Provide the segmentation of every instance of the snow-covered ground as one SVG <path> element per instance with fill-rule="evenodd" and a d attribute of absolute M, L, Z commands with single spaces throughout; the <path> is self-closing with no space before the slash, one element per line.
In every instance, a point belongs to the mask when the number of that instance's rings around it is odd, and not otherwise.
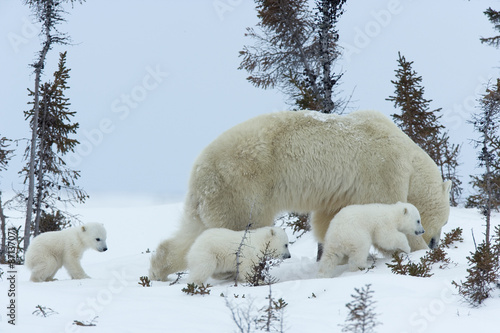
<path fill-rule="evenodd" d="M 78 209 L 83 222 L 104 222 L 108 231 L 108 252 L 100 253 L 90 250 L 83 255 L 82 266 L 92 278 L 84 280 L 70 280 L 65 270 L 59 271 L 54 282 L 30 283 L 28 270 L 20 265 L 17 269 L 17 326 L 9 325 L 6 308 L 9 303 L 7 273 L 0 284 L 0 332 L 233 332 L 238 331 L 222 293 L 234 307 L 259 309 L 267 304 L 268 287 L 233 286 L 232 282 L 211 280 L 211 294 L 204 296 L 189 296 L 180 290 L 186 286 L 186 275 L 175 286 L 167 282 L 153 282 L 150 288 L 139 285 L 139 278 L 148 273 L 150 250 L 154 250 L 160 240 L 175 232 L 183 203 L 169 204 L 140 200 L 116 199 L 112 201 L 92 199 L 85 207 Z M 365 272 L 345 272 L 340 277 L 329 279 L 316 279 L 317 265 L 315 260 L 316 245 L 310 233 L 297 240 L 290 248 L 292 258 L 284 262 L 272 272 L 280 281 L 272 286 L 273 298 L 283 298 L 287 303 L 284 320 L 285 332 L 337 332 L 345 321 L 348 312 L 345 304 L 351 301 L 355 289 L 370 284 L 376 303 L 377 320 L 383 324 L 377 328 L 377 332 L 468 332 L 479 329 L 486 332 L 496 332 L 500 326 L 500 297 L 498 293 L 478 309 L 469 308 L 461 299 L 450 282 L 463 280 L 466 275 L 467 262 L 465 258 L 474 247 L 472 229 L 477 240 L 482 239 L 483 221 L 475 209 L 452 208 L 449 222 L 444 228 L 445 233 L 456 227 L 463 228 L 464 242 L 447 251 L 453 263 L 446 270 L 434 266 L 431 278 L 423 278 L 394 275 L 386 265 L 388 258 L 377 259 L 375 268 Z M 40 317 L 33 313 L 38 305 L 58 313 L 46 317 Z M 95 327 L 74 326 L 73 321 L 90 322 L 95 318 Z M 421 251 L 410 255 L 415 260 L 425 252 Z M 494 224 L 500 224 L 500 217 L 494 216 Z M 3 264 L 4 273 L 10 269 Z"/>

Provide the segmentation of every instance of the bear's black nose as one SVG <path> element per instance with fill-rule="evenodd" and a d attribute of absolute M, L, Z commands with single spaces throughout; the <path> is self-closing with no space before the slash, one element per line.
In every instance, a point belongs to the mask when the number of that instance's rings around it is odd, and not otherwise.
<path fill-rule="evenodd" d="M 103 250 L 103 252 L 108 250 L 106 249 L 108 248 L 103 248 L 102 252 Z"/>

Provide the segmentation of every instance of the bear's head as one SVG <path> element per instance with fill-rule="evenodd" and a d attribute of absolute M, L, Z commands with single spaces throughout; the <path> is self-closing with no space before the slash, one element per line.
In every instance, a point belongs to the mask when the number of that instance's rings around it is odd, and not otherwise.
<path fill-rule="evenodd" d="M 106 239 L 106 231 L 102 223 L 88 223 L 80 227 L 80 231 L 82 236 L 82 239 L 88 248 L 94 249 L 100 252 L 103 252 L 107 250 Z"/>
<path fill-rule="evenodd" d="M 287 259 L 292 257 L 289 251 L 288 244 L 288 238 L 286 232 L 282 229 L 278 227 L 266 227 L 266 239 L 263 246 L 268 246 L 268 250 L 277 258 L 282 259 Z"/>
<path fill-rule="evenodd" d="M 440 186 L 436 186 L 432 188 L 428 187 L 427 190 L 427 195 L 430 200 L 427 201 L 418 205 L 425 228 L 426 232 L 422 235 L 429 248 L 433 249 L 438 246 L 442 228 L 448 221 L 450 210 L 449 197 L 452 183 L 449 181 L 441 182 Z"/>
<path fill-rule="evenodd" d="M 406 234 L 411 235 L 419 235 L 424 234 L 425 231 L 421 223 L 421 218 L 418 209 L 413 205 L 408 203 L 404 203 L 398 202 L 396 205 L 399 210 L 401 215 L 398 230 Z"/>

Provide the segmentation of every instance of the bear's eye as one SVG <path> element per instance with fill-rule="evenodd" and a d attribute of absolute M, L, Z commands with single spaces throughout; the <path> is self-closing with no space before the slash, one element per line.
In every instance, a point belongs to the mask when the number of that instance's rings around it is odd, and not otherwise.
<path fill-rule="evenodd" d="M 419 220 L 417 220 L 417 224 L 420 224 L 422 222 Z"/>
<path fill-rule="evenodd" d="M 96 241 L 100 241 L 100 238 L 96 238 Z"/>
<path fill-rule="evenodd" d="M 285 248 L 288 248 L 288 244 L 285 244 Z"/>

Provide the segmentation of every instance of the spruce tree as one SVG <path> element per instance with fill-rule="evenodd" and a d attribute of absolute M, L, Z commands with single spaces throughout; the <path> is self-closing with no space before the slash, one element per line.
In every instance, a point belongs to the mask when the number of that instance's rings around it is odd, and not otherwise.
<path fill-rule="evenodd" d="M 478 307 L 487 299 L 498 284 L 500 275 L 500 228 L 496 226 L 492 242 L 490 235 L 491 215 L 493 209 L 498 208 L 499 196 L 500 162 L 499 146 L 500 138 L 498 134 L 500 117 L 500 79 L 497 79 L 496 84 L 487 88 L 485 93 L 479 102 L 481 111 L 473 115 L 471 121 L 480 138 L 474 141 L 475 147 L 479 149 L 478 156 L 478 166 L 484 170 L 480 176 L 474 176 L 472 184 L 478 192 L 475 196 L 469 199 L 469 203 L 473 202 L 480 210 L 485 220 L 485 239 L 468 258 L 469 263 L 468 275 L 465 282 L 453 283 L 458 289 L 461 296 L 473 307 Z"/>
<path fill-rule="evenodd" d="M 371 285 L 367 284 L 362 289 L 355 288 L 356 294 L 352 294 L 351 296 L 353 300 L 345 305 L 349 310 L 349 312 L 346 321 L 342 328 L 342 332 L 365 333 L 371 333 L 375 332 L 375 327 L 381 324 L 376 319 L 377 314 L 375 313 L 374 306 L 375 302 L 373 299 L 373 290 L 370 290 Z"/>
<path fill-rule="evenodd" d="M 429 143 L 430 151 L 430 156 L 436 163 L 440 169 L 443 179 L 452 181 L 452 185 L 450 193 L 450 204 L 457 207 L 463 190 L 461 186 L 462 182 L 457 173 L 457 169 L 459 165 L 458 160 L 458 156 L 460 155 L 461 145 L 454 144 L 450 143 L 448 132 L 440 133 L 440 136 L 431 138 Z"/>
<path fill-rule="evenodd" d="M 414 61 L 407 61 L 405 57 L 398 51 L 398 68 L 396 71 L 396 79 L 391 81 L 395 86 L 394 96 L 390 96 L 386 100 L 393 102 L 396 109 L 400 109 L 401 113 L 392 115 L 395 123 L 419 146 L 433 159 L 440 169 L 443 179 L 452 181 L 451 198 L 451 204 L 456 206 L 458 203 L 458 198 L 462 191 L 461 182 L 456 173 L 456 169 L 459 165 L 458 158 L 460 152 L 461 146 L 449 143 L 449 139 L 448 132 L 443 132 L 444 126 L 439 121 L 442 115 L 438 115 L 442 108 L 431 110 L 429 105 L 432 100 L 424 99 L 424 87 L 421 85 L 422 79 L 412 67 Z"/>
<path fill-rule="evenodd" d="M 490 222 L 492 210 L 498 208 L 499 197 L 500 165 L 500 156 L 499 149 L 500 138 L 498 134 L 499 130 L 500 112 L 500 79 L 497 79 L 496 84 L 490 88 L 487 89 L 485 94 L 479 102 L 481 111 L 473 115 L 471 122 L 480 136 L 478 140 L 473 141 L 476 148 L 479 148 L 478 157 L 478 166 L 484 170 L 481 175 L 473 177 L 473 186 L 478 192 L 474 200 L 485 219 L 486 224 L 485 241 L 489 244 L 490 234 Z"/>
<path fill-rule="evenodd" d="M 396 80 L 390 80 L 396 86 L 395 95 L 388 98 L 386 100 L 394 102 L 394 107 L 401 109 L 401 114 L 393 114 L 392 116 L 395 122 L 411 139 L 428 153 L 432 153 L 430 138 L 437 138 L 443 126 L 438 123 L 441 116 L 437 115 L 441 109 L 429 110 L 429 103 L 433 100 L 428 100 L 424 98 L 424 87 L 421 86 L 422 77 L 418 75 L 412 68 L 413 61 L 408 61 L 398 51 L 398 63 L 399 67 L 396 71 Z"/>
<path fill-rule="evenodd" d="M 490 242 L 483 241 L 470 256 L 466 257 L 469 263 L 469 267 L 467 270 L 468 275 L 465 282 L 460 281 L 460 283 L 453 281 L 453 285 L 457 287 L 459 293 L 470 306 L 475 307 L 479 307 L 491 294 L 491 293 L 495 288 L 499 278 L 499 266 L 498 257 L 499 253 L 491 246 Z"/>
<path fill-rule="evenodd" d="M 65 21 L 62 14 L 67 14 L 63 8 L 64 3 L 84 2 L 86 0 L 24 0 L 24 4 L 28 5 L 37 21 L 41 23 L 41 29 L 40 36 L 43 37 L 42 44 L 42 49 L 38 52 L 38 56 L 34 63 L 30 66 L 34 67 L 35 81 L 33 94 L 34 98 L 33 116 L 33 120 L 32 124 L 38 124 L 39 111 L 40 107 L 39 103 L 40 97 L 41 79 L 47 55 L 54 45 L 59 44 L 63 45 L 68 44 L 69 40 L 68 36 L 58 31 L 57 25 Z M 36 150 L 35 152 L 38 128 L 35 126 L 31 128 L 31 142 L 28 156 L 29 160 L 29 164 L 27 177 L 28 185 L 28 193 L 24 237 L 24 252 L 29 246 L 35 189 L 35 160 Z"/>
<path fill-rule="evenodd" d="M 489 7 L 488 9 L 484 11 L 484 13 L 488 18 L 488 19 L 494 26 L 495 30 L 499 32 L 500 34 L 500 12 Z M 484 43 L 488 45 L 493 46 L 497 48 L 500 46 L 500 35 L 496 35 L 498 36 L 484 38 L 480 38 L 481 43 Z"/>
<path fill-rule="evenodd" d="M 290 97 L 294 105 L 302 109 L 316 110 L 325 113 L 340 112 L 344 103 L 340 100 L 334 100 L 338 83 L 341 75 L 333 71 L 334 64 L 340 55 L 338 44 L 339 33 L 336 29 L 336 24 L 343 11 L 342 7 L 346 0 L 316 0 L 314 10 L 309 9 L 307 1 L 299 0 L 256 0 L 259 22 L 256 29 L 247 28 L 246 36 L 254 40 L 255 45 L 245 46 L 240 54 L 243 58 L 238 69 L 246 69 L 250 74 L 247 80 L 257 87 L 266 88 L 278 88 Z"/>
<path fill-rule="evenodd" d="M 54 81 L 42 84 L 40 88 L 40 96 L 41 96 L 38 122 L 35 126 L 34 108 L 25 112 L 26 119 L 30 120 L 31 126 L 38 128 L 35 151 L 36 189 L 34 200 L 34 210 L 35 215 L 34 230 L 34 236 L 38 235 L 40 231 L 40 220 L 43 214 L 48 214 L 45 210 L 49 210 L 57 212 L 52 214 L 58 214 L 57 202 L 83 203 L 88 196 L 75 182 L 80 176 L 79 172 L 68 168 L 63 158 L 69 151 L 73 153 L 78 141 L 69 137 L 76 133 L 79 123 L 70 123 L 76 112 L 69 110 L 69 99 L 65 97 L 64 93 L 69 88 L 67 84 L 70 69 L 66 68 L 66 52 L 60 54 L 58 68 L 54 75 Z M 28 177 L 29 165 L 21 171 L 26 175 L 25 181 Z M 34 97 L 34 92 L 29 89 L 29 95 Z M 25 156 L 28 156 L 28 149 Z"/>
<path fill-rule="evenodd" d="M 6 170 L 9 159 L 10 160 L 13 150 L 8 149 L 10 140 L 5 137 L 0 137 L 0 171 L 5 170 Z"/>

